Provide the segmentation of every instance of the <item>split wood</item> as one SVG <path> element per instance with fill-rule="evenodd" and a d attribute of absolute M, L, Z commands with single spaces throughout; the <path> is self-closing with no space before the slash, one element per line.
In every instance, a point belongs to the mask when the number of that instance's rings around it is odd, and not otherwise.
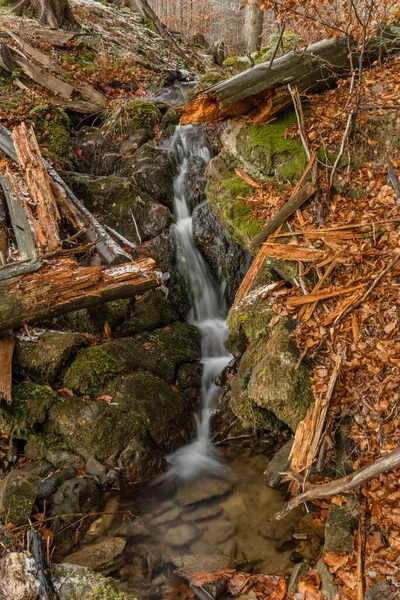
<path fill-rule="evenodd" d="M 323 484 L 313 484 L 307 483 L 305 487 L 305 491 L 294 497 L 279 511 L 272 516 L 269 520 L 280 520 L 288 514 L 295 508 L 305 502 L 337 495 L 355 489 L 368 480 L 382 473 L 394 470 L 400 467 L 400 448 L 388 454 L 342 478 Z M 298 475 L 294 474 L 293 479 L 298 481 Z M 290 473 L 286 475 L 290 478 Z"/>
<path fill-rule="evenodd" d="M 358 223 L 335 227 L 331 228 L 321 229 L 314 229 L 288 232 L 278 233 L 271 236 L 272 240 L 279 238 L 285 237 L 300 236 L 311 237 L 315 238 L 321 234 L 327 233 L 327 234 L 331 233 L 359 228 L 368 227 L 374 228 L 378 225 L 382 225 L 400 222 L 400 217 L 397 218 L 372 222 L 362 223 Z"/>
<path fill-rule="evenodd" d="M 4 400 L 8 403 L 11 403 L 12 399 L 11 393 L 12 381 L 12 359 L 15 343 L 15 339 L 12 330 L 0 333 L 0 366 L 1 364 L 0 373 L 0 401 Z"/>

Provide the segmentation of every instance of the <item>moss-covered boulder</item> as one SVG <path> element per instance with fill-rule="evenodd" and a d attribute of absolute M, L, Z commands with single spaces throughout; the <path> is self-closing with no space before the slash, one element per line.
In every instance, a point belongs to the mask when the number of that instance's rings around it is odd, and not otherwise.
<path fill-rule="evenodd" d="M 299 422 L 304 418 L 308 407 L 313 398 L 308 367 L 303 364 L 297 368 L 299 355 L 290 333 L 290 325 L 286 318 L 282 318 L 274 327 L 268 336 L 260 334 L 259 339 L 250 344 L 240 362 L 237 374 L 232 383 L 231 390 L 232 394 L 231 405 L 235 414 L 245 422 L 253 423 L 255 427 L 265 429 L 276 429 L 278 419 L 294 430 Z M 253 330 L 253 335 L 258 336 L 258 330 Z"/>
<path fill-rule="evenodd" d="M 270 124 L 256 126 L 232 120 L 224 134 L 222 140 L 224 146 L 246 172 L 258 179 L 267 183 L 284 183 L 300 178 L 308 161 L 301 143 L 286 135 L 287 129 L 297 121 L 295 115 L 291 113 L 286 113 Z"/>
<path fill-rule="evenodd" d="M 144 144 L 134 155 L 121 160 L 120 165 L 120 171 L 121 175 L 132 178 L 139 187 L 146 192 L 157 201 L 171 209 L 173 208 L 173 201 L 174 195 L 173 184 L 173 180 L 175 176 L 175 167 L 172 158 L 168 151 L 149 144 Z"/>
<path fill-rule="evenodd" d="M 83 200 L 87 208 L 93 212 L 99 213 L 106 224 L 115 229 L 132 242 L 139 242 L 138 232 L 142 241 L 156 236 L 169 226 L 171 219 L 170 211 L 163 205 L 155 201 L 144 191 L 125 178 L 116 175 L 102 176 L 98 177 L 84 174 L 70 172 L 66 178 L 73 191 Z"/>
<path fill-rule="evenodd" d="M 170 383 L 174 382 L 177 368 L 181 363 L 197 361 L 200 355 L 200 344 L 198 332 L 193 328 L 181 322 L 177 322 L 168 327 L 143 334 L 139 339 L 130 338 L 108 341 L 100 345 L 83 349 L 78 353 L 77 357 L 67 371 L 64 378 L 64 385 L 80 393 L 95 396 L 102 393 L 105 384 L 118 375 L 136 371 L 148 371 Z"/>
<path fill-rule="evenodd" d="M 159 291 L 151 290 L 145 294 L 140 300 L 136 302 L 132 311 L 132 315 L 122 325 L 119 334 L 125 336 L 132 336 L 136 334 L 164 327 L 178 320 L 179 317 L 172 307 L 167 298 Z"/>
<path fill-rule="evenodd" d="M 27 440 L 29 435 L 37 431 L 39 427 L 45 422 L 50 407 L 59 401 L 59 396 L 47 387 L 31 383 L 24 383 L 13 386 L 12 391 L 13 402 L 7 406 L 4 405 L 0 407 L 0 429 L 3 435 L 7 435 L 16 437 Z"/>
<path fill-rule="evenodd" d="M 162 119 L 162 114 L 158 107 L 153 103 L 146 100 L 139 99 L 135 100 L 130 100 L 119 102 L 109 114 L 101 128 L 105 139 L 108 141 L 118 141 L 123 140 L 135 134 L 139 131 L 150 131 L 150 135 L 156 125 L 160 123 Z"/>
<path fill-rule="evenodd" d="M 52 566 L 52 577 L 55 588 L 61 600 L 134 600 L 133 597 L 117 589 L 115 581 L 99 573 L 95 573 L 86 567 L 67 563 Z"/>
<path fill-rule="evenodd" d="M 129 318 L 131 309 L 131 299 L 119 299 L 92 308 L 84 309 L 63 315 L 54 321 L 59 326 L 73 331 L 93 334 L 94 335 L 102 335 L 104 332 L 104 327 L 106 323 L 110 326 L 113 331 L 116 328 Z"/>
<path fill-rule="evenodd" d="M 222 71 L 208 71 L 208 72 L 199 77 L 200 78 L 196 81 L 196 85 L 186 94 L 188 100 L 190 100 L 197 96 L 200 92 L 220 82 L 227 78 L 228 74 Z"/>
<path fill-rule="evenodd" d="M 40 144 L 45 147 L 44 156 L 66 168 L 70 168 L 73 158 L 73 154 L 70 130 L 71 126 L 70 119 L 64 110 L 58 107 L 46 104 L 38 106 L 29 113 L 29 117 L 34 123 L 36 135 Z"/>
<path fill-rule="evenodd" d="M 274 312 L 268 300 L 263 299 L 259 288 L 249 294 L 239 303 L 233 306 L 229 312 L 227 319 L 227 323 L 231 334 L 244 334 L 250 343 L 257 341 L 260 337 L 269 335 L 269 325 L 271 320 L 274 316 Z"/>
<path fill-rule="evenodd" d="M 45 383 L 50 384 L 54 382 L 59 374 L 62 368 L 74 355 L 77 351 L 79 347 L 89 344 L 89 339 L 86 335 L 71 333 L 55 333 L 44 334 L 37 342 L 17 340 L 13 357 L 13 373 L 24 378 L 29 378 L 38 383 Z"/>
<path fill-rule="evenodd" d="M 262 222 L 253 219 L 251 203 L 245 203 L 252 198 L 254 189 L 235 173 L 234 163 L 228 153 L 224 151 L 212 160 L 206 171 L 207 182 L 206 193 L 207 201 L 233 240 L 245 248 L 249 245 L 251 241 L 262 229 Z"/>
<path fill-rule="evenodd" d="M 6 475 L 4 479 L 0 482 L 0 522 L 5 523 L 11 523 L 17 526 L 23 525 L 27 523 L 32 511 L 36 496 L 38 490 L 42 479 L 21 470 L 13 470 Z"/>
<path fill-rule="evenodd" d="M 225 67 L 231 72 L 235 74 L 244 71 L 248 69 L 252 66 L 250 59 L 246 56 L 239 56 L 235 55 L 224 60 L 223 65 Z"/>

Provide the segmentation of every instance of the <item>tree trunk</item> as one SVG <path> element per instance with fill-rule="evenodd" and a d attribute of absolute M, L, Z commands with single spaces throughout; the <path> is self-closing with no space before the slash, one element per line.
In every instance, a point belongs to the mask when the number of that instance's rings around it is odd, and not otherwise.
<path fill-rule="evenodd" d="M 155 262 L 151 259 L 143 259 L 139 261 L 110 268 L 100 266 L 82 267 L 73 260 L 64 258 L 55 262 L 35 273 L 0 281 L 0 331 L 19 328 L 25 324 L 47 320 L 71 312 L 117 299 L 131 297 L 158 286 L 159 282 L 153 270 Z"/>
<path fill-rule="evenodd" d="M 57 29 L 59 28 L 72 30 L 80 28 L 78 21 L 75 18 L 69 5 L 68 0 L 22 0 L 14 7 L 13 12 L 21 17 L 27 9 L 31 9 L 36 18 L 38 18 L 41 23 Z"/>
<path fill-rule="evenodd" d="M 264 14 L 264 10 L 259 8 L 258 4 L 255 0 L 251 0 L 245 9 L 245 18 L 244 27 L 246 51 L 249 53 L 255 52 L 259 50 L 261 46 L 261 41 L 263 29 Z"/>
<path fill-rule="evenodd" d="M 292 51 L 276 59 L 271 66 L 267 62 L 257 65 L 201 92 L 195 100 L 178 110 L 181 115 L 181 124 L 198 123 L 240 115 L 254 116 L 252 122 L 256 124 L 267 123 L 292 104 L 292 98 L 288 87 L 289 83 L 301 93 L 312 94 L 333 86 L 339 77 L 348 74 L 351 69 L 349 50 L 351 47 L 353 55 L 353 63 L 357 57 L 357 47 L 354 41 L 346 37 L 323 40 L 300 50 Z M 380 54 L 399 51 L 395 31 L 384 31 L 385 47 L 379 45 L 382 38 L 382 32 L 370 42 L 364 54 L 364 63 L 366 67 L 373 63 Z"/>

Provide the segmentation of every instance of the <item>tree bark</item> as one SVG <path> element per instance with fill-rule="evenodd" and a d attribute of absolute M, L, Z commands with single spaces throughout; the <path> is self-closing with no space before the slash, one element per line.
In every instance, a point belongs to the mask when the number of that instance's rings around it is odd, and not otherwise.
<path fill-rule="evenodd" d="M 333 86 L 338 78 L 349 73 L 351 66 L 349 47 L 353 54 L 353 62 L 357 55 L 357 47 L 353 40 L 346 37 L 323 40 L 300 50 L 292 51 L 276 59 L 272 64 L 262 63 L 202 91 L 198 97 L 178 111 L 181 115 L 181 124 L 198 123 L 240 115 L 254 116 L 257 123 L 267 123 L 292 104 L 292 98 L 288 87 L 289 83 L 301 93 L 312 94 Z M 364 54 L 364 63 L 366 67 L 375 61 L 379 54 L 399 51 L 395 31 L 384 31 L 385 47 L 379 47 L 381 35 L 371 40 Z"/>
<path fill-rule="evenodd" d="M 263 30 L 264 10 L 260 8 L 256 0 L 250 0 L 245 9 L 245 19 L 244 26 L 246 50 L 249 53 L 255 52 L 259 50 L 261 46 L 261 41 Z"/>
<path fill-rule="evenodd" d="M 73 15 L 71 8 L 67 0 L 21 0 L 13 9 L 14 13 L 20 16 L 24 14 L 26 10 L 31 9 L 36 18 L 38 18 L 41 23 L 57 29 L 59 28 L 63 29 L 74 30 L 79 29 L 80 25 Z"/>
<path fill-rule="evenodd" d="M 28 532 L 27 536 L 28 540 L 28 547 L 35 564 L 36 577 L 39 582 L 38 596 L 38 600 L 59 600 L 59 596 L 54 587 L 49 566 L 46 555 L 43 538 L 41 534 L 32 527 Z"/>
<path fill-rule="evenodd" d="M 60 259 L 34 273 L 0 281 L 0 331 L 19 328 L 27 323 L 40 322 L 74 311 L 122 298 L 128 298 L 158 286 L 159 282 L 153 270 L 155 262 L 151 259 L 143 259 L 139 261 L 110 268 L 100 266 L 82 267 L 72 259 Z"/>

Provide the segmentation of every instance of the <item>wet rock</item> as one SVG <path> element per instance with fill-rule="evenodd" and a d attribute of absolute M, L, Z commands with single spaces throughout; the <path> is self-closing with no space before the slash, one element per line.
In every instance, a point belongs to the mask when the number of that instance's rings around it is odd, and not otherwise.
<path fill-rule="evenodd" d="M 133 156 L 122 159 L 120 165 L 120 170 L 121 174 L 134 180 L 136 184 L 141 189 L 157 201 L 172 210 L 174 194 L 173 187 L 173 181 L 175 174 L 175 168 L 170 155 L 167 151 L 145 143 Z"/>
<path fill-rule="evenodd" d="M 38 342 L 32 342 L 22 341 L 17 339 L 13 357 L 13 373 L 24 378 L 29 378 L 38 383 L 43 383 L 50 384 L 55 381 L 61 369 L 74 355 L 80 347 L 89 343 L 88 337 L 82 334 L 66 333 L 48 333 L 39 338 Z"/>
<path fill-rule="evenodd" d="M 176 573 L 182 577 L 190 580 L 192 573 L 202 571 L 210 573 L 229 568 L 235 568 L 238 566 L 239 562 L 227 556 L 221 555 L 184 555 L 171 558 L 170 561 L 176 569 Z"/>
<path fill-rule="evenodd" d="M 229 539 L 236 531 L 236 527 L 231 521 L 218 519 L 214 522 L 206 529 L 201 537 L 201 541 L 207 544 L 219 544 Z"/>
<path fill-rule="evenodd" d="M 182 512 L 182 507 L 174 507 L 153 518 L 149 521 L 149 525 L 153 527 L 164 524 L 173 522 L 179 519 Z"/>
<path fill-rule="evenodd" d="M 39 487 L 41 483 L 41 479 L 21 469 L 10 471 L 0 482 L 0 521 L 4 523 L 11 523 L 17 526 L 26 524 L 31 514 Z"/>
<path fill-rule="evenodd" d="M 186 524 L 171 526 L 167 532 L 164 537 L 164 543 L 167 545 L 177 547 L 186 546 L 197 537 L 198 533 L 197 528 L 192 525 Z"/>
<path fill-rule="evenodd" d="M 222 278 L 227 283 L 227 294 L 230 304 L 234 301 L 235 295 L 240 285 L 252 262 L 253 258 L 251 254 L 245 250 L 229 236 L 226 230 L 219 220 L 208 202 L 201 204 L 194 209 L 193 216 L 193 228 L 197 243 L 200 250 L 213 270 L 215 275 Z"/>
<path fill-rule="evenodd" d="M 42 481 L 38 490 L 35 503 L 38 507 L 40 511 L 43 511 L 45 504 L 48 509 L 51 505 L 51 499 L 58 489 L 64 482 L 74 478 L 76 474 L 76 468 L 68 467 L 59 471 Z"/>
<path fill-rule="evenodd" d="M 85 464 L 85 459 L 81 456 L 67 450 L 56 448 L 50 448 L 46 453 L 46 458 L 56 469 L 63 468 L 67 466 L 71 467 L 76 470 L 84 468 Z"/>
<path fill-rule="evenodd" d="M 299 579 L 309 570 L 310 570 L 310 566 L 304 563 L 298 563 L 293 569 L 289 582 L 288 587 L 288 595 L 293 594 L 297 591 L 297 587 Z"/>
<path fill-rule="evenodd" d="M 335 577 L 330 573 L 328 568 L 324 562 L 322 557 L 316 564 L 316 569 L 321 579 L 321 592 L 326 600 L 333 600 L 336 596 L 338 590 L 338 586 L 332 583 Z"/>
<path fill-rule="evenodd" d="M 364 600 L 395 600 L 398 596 L 398 592 L 395 586 L 391 584 L 388 580 L 383 579 L 377 583 L 373 584 L 367 592 Z"/>
<path fill-rule="evenodd" d="M 114 537 L 92 545 L 85 546 L 80 550 L 70 555 L 65 559 L 67 563 L 74 564 L 86 567 L 96 572 L 101 572 L 105 574 L 118 569 L 121 564 L 122 554 L 127 543 L 125 539 L 120 537 Z"/>
<path fill-rule="evenodd" d="M 181 486 L 177 492 L 176 499 L 179 504 L 186 506 L 198 503 L 203 501 L 222 496 L 223 496 L 232 490 L 232 484 L 226 480 L 210 477 L 201 479 L 191 484 Z"/>
<path fill-rule="evenodd" d="M 88 513 L 97 509 L 100 501 L 100 490 L 98 485 L 92 480 L 79 478 L 76 478 L 63 482 L 53 497 L 49 514 L 53 517 L 60 515 L 72 515 L 78 513 Z M 56 528 L 60 529 L 61 525 Z"/>
<path fill-rule="evenodd" d="M 344 418 L 339 424 L 335 441 L 336 453 L 335 469 L 338 475 L 343 476 L 350 474 L 354 471 L 353 464 L 353 460 L 355 444 L 350 435 L 351 426 L 352 426 L 350 418 Z"/>
<path fill-rule="evenodd" d="M 109 500 L 104 508 L 103 513 L 91 523 L 86 535 L 91 539 L 95 539 L 101 535 L 104 536 L 111 527 L 117 512 L 119 511 L 120 507 L 119 499 L 115 497 Z"/>
<path fill-rule="evenodd" d="M 141 189 L 130 180 L 116 175 L 97 177 L 84 174 L 69 172 L 66 178 L 73 191 L 82 199 L 89 210 L 100 212 L 105 223 L 117 231 L 132 242 L 139 243 L 136 226 L 142 241 L 157 235 L 169 226 L 171 216 L 168 209 L 160 203 L 155 202 L 155 198 L 146 193 L 146 189 Z"/>
<path fill-rule="evenodd" d="M 174 134 L 176 126 L 179 125 L 180 117 L 171 106 L 166 112 L 161 121 L 160 125 L 160 129 L 162 132 L 164 138 L 170 137 Z"/>
<path fill-rule="evenodd" d="M 87 462 L 85 467 L 85 471 L 87 475 L 89 475 L 97 477 L 102 486 L 105 484 L 107 476 L 107 468 L 100 462 L 94 458 L 90 457 Z"/>
<path fill-rule="evenodd" d="M 104 575 L 94 572 L 86 567 L 81 566 L 74 564 L 63 563 L 58 565 L 52 565 L 52 577 L 55 588 L 59 596 L 60 600 L 110 600 L 115 598 L 117 600 L 132 600 L 132 597 L 117 589 L 116 584 L 111 578 L 104 577 Z"/>
<path fill-rule="evenodd" d="M 129 337 L 135 334 L 153 330 L 164 327 L 178 320 L 179 318 L 166 297 L 160 291 L 152 290 L 144 294 L 143 298 L 136 302 L 131 315 L 129 319 L 125 320 L 119 331 L 120 335 Z"/>
<path fill-rule="evenodd" d="M 354 532 L 357 527 L 360 512 L 359 501 L 356 495 L 345 494 L 347 501 L 340 506 L 331 503 L 325 528 L 325 537 L 324 552 L 342 552 L 345 554 L 351 554 L 354 547 Z"/>
<path fill-rule="evenodd" d="M 25 554 L 21 552 L 14 552 L 0 559 L 0 596 L 5 600 L 37 600 L 38 581 L 35 576 L 36 570 L 34 561 Z"/>
<path fill-rule="evenodd" d="M 178 384 L 180 389 L 195 388 L 200 388 L 201 386 L 203 368 L 201 363 L 185 363 L 178 368 L 177 374 L 177 378 Z"/>
<path fill-rule="evenodd" d="M 36 461 L 29 462 L 26 466 L 26 471 L 35 476 L 42 478 L 46 477 L 53 469 L 52 464 L 46 460 L 40 460 Z"/>
<path fill-rule="evenodd" d="M 100 129 L 95 127 L 85 126 L 80 128 L 76 139 L 76 143 L 78 150 L 79 158 L 78 162 L 79 166 L 79 170 L 96 174 L 105 174 L 108 172 L 102 160 L 103 154 L 103 148 L 104 138 Z"/>
<path fill-rule="evenodd" d="M 60 317 L 55 320 L 56 324 L 61 327 L 67 328 L 76 331 L 87 332 L 96 335 L 103 335 L 105 323 L 109 325 L 112 330 L 125 321 L 130 315 L 130 299 L 118 299 L 93 308 L 79 310 Z"/>
<path fill-rule="evenodd" d="M 272 488 L 278 488 L 281 482 L 282 477 L 281 473 L 287 472 L 290 465 L 290 454 L 293 444 L 293 439 L 290 439 L 277 451 L 269 462 L 265 472 L 264 473 L 265 483 Z"/>
<path fill-rule="evenodd" d="M 129 338 L 108 341 L 100 345 L 87 348 L 80 351 L 75 360 L 66 372 L 64 379 L 64 385 L 75 390 L 80 394 L 87 394 L 93 396 L 104 393 L 104 385 L 109 381 L 119 375 L 140 370 L 149 372 L 163 379 L 168 383 L 174 383 L 176 370 L 179 365 L 186 362 L 195 362 L 200 356 L 200 338 L 196 329 L 181 322 L 176 322 L 168 329 L 159 329 L 152 332 L 146 332 L 139 339 Z"/>
<path fill-rule="evenodd" d="M 126 480 L 132 484 L 140 482 L 147 481 L 156 475 L 166 470 L 167 464 L 162 453 L 156 450 L 148 445 L 137 440 L 132 440 L 126 446 L 120 454 L 117 461 L 118 467 Z"/>
<path fill-rule="evenodd" d="M 197 522 L 206 520 L 214 518 L 220 515 L 222 511 L 221 506 L 217 504 L 213 504 L 208 506 L 201 506 L 192 510 L 188 512 L 184 512 L 181 517 L 184 522 Z"/>
<path fill-rule="evenodd" d="M 136 544 L 134 548 L 134 554 L 129 564 L 126 565 L 120 572 L 122 578 L 128 579 L 130 587 L 135 584 L 143 585 L 144 582 L 150 583 L 153 573 L 154 564 L 153 566 L 154 555 L 145 544 Z"/>

